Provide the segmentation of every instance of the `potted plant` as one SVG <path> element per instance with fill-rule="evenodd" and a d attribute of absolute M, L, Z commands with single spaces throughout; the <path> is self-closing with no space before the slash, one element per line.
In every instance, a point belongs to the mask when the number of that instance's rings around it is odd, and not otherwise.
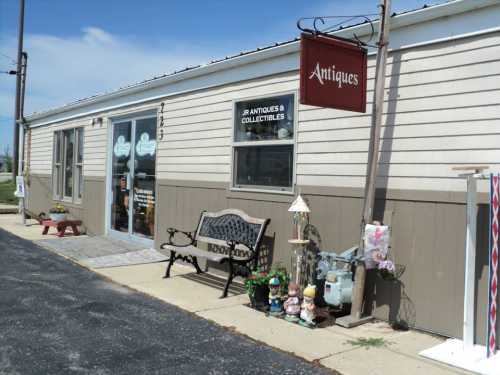
<path fill-rule="evenodd" d="M 280 295 L 284 297 L 287 293 L 288 285 L 290 281 L 290 277 L 285 267 L 278 265 L 272 268 L 269 272 L 265 272 L 258 269 L 252 273 L 245 281 L 245 287 L 250 299 L 251 305 L 254 308 L 260 310 L 267 310 L 269 303 L 269 281 L 275 277 L 279 279 L 280 283 Z"/>
<path fill-rule="evenodd" d="M 249 277 L 245 280 L 245 288 L 250 299 L 251 305 L 252 307 L 260 310 L 267 309 L 268 305 L 269 286 L 268 285 L 270 278 L 267 272 L 263 272 L 258 269 L 258 270 L 252 272 Z"/>
<path fill-rule="evenodd" d="M 61 204 L 59 203 L 49 210 L 49 216 L 52 221 L 62 221 L 66 219 L 66 215 L 69 211 Z"/>

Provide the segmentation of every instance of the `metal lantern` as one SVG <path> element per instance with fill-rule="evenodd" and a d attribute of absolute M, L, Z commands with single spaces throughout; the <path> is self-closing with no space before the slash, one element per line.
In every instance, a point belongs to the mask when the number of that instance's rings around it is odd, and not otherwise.
<path fill-rule="evenodd" d="M 288 210 L 288 211 L 293 213 L 293 239 L 302 240 L 302 233 L 309 220 L 309 216 L 310 210 L 308 206 L 303 199 L 300 194 L 299 194 Z"/>

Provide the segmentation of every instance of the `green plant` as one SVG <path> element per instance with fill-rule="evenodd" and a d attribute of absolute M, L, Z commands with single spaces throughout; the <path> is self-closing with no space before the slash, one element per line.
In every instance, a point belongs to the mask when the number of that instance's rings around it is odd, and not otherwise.
<path fill-rule="evenodd" d="M 278 265 L 272 267 L 269 273 L 269 280 L 274 277 L 278 278 L 280 282 L 280 289 L 281 295 L 286 295 L 288 291 L 288 285 L 290 281 L 290 276 L 285 267 L 280 264 L 276 264 Z"/>
<path fill-rule="evenodd" d="M 382 338 L 367 338 L 361 337 L 354 340 L 348 340 L 347 343 L 354 346 L 363 347 L 366 349 L 368 349 L 372 347 L 375 348 L 383 347 L 388 346 L 389 342 Z"/>
<path fill-rule="evenodd" d="M 68 213 L 68 210 L 62 204 L 58 203 L 54 206 L 54 207 L 49 210 L 49 213 L 57 214 L 61 214 Z"/>
<path fill-rule="evenodd" d="M 16 189 L 16 185 L 14 181 L 12 180 L 8 180 L 10 181 L 6 181 L 0 182 L 0 203 L 10 204 L 15 205 L 18 203 L 18 199 L 15 195 L 14 197 L 14 192 Z"/>
<path fill-rule="evenodd" d="M 279 264 L 272 267 L 269 272 L 262 271 L 258 269 L 252 272 L 250 276 L 245 280 L 245 288 L 248 295 L 252 297 L 255 295 L 255 289 L 259 286 L 268 286 L 270 278 L 276 277 L 280 280 L 281 290 L 282 295 L 286 294 L 287 292 L 288 285 L 290 281 L 290 277 L 285 267 Z"/>
<path fill-rule="evenodd" d="M 259 286 L 267 286 L 270 278 L 268 273 L 266 272 L 260 271 L 260 269 L 256 269 L 258 270 L 253 271 L 250 275 L 245 281 L 245 287 L 246 291 L 249 296 L 253 297 L 255 293 L 255 289 Z"/>
<path fill-rule="evenodd" d="M 6 172 L 11 172 L 12 170 L 12 158 L 9 145 L 7 145 L 4 149 L 4 163 L 5 161 L 4 170 Z"/>

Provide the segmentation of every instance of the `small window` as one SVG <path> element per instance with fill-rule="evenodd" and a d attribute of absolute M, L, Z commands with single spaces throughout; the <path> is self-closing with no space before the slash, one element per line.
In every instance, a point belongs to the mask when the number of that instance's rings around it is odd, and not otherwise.
<path fill-rule="evenodd" d="M 65 198 L 72 198 L 73 194 L 74 157 L 75 133 L 75 129 L 67 130 L 63 131 L 64 145 L 64 150 L 63 154 L 64 158 L 64 170 L 63 189 Z"/>
<path fill-rule="evenodd" d="M 83 128 L 76 128 L 54 132 L 53 170 L 53 187 L 54 199 L 60 200 L 62 199 L 76 201 L 81 199 L 83 190 Z"/>
<path fill-rule="evenodd" d="M 54 198 L 60 198 L 62 195 L 62 174 L 63 176 L 62 168 L 63 170 L 62 163 L 62 132 L 55 132 L 54 134 L 53 167 L 53 194 Z"/>
<path fill-rule="evenodd" d="M 294 94 L 237 102 L 235 106 L 235 115 L 233 153 L 233 187 L 238 188 L 244 188 L 289 191 L 293 190 L 294 160 Z"/>

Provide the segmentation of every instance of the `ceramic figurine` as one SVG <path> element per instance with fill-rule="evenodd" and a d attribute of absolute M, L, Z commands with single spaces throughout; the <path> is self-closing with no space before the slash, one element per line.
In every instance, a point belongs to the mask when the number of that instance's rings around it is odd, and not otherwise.
<path fill-rule="evenodd" d="M 299 321 L 300 308 L 299 291 L 299 286 L 295 283 L 291 282 L 288 287 L 288 297 L 284 304 L 286 314 L 285 319 L 292 322 L 296 322 Z"/>
<path fill-rule="evenodd" d="M 271 315 L 281 315 L 283 309 L 280 293 L 280 280 L 276 277 L 270 278 L 269 285 L 270 292 L 269 295 L 269 311 Z"/>
<path fill-rule="evenodd" d="M 315 324 L 314 320 L 316 316 L 315 312 L 316 306 L 315 308 L 314 300 L 316 292 L 316 285 L 309 285 L 304 289 L 303 296 L 303 301 L 301 305 L 301 309 L 300 316 L 301 319 L 300 324 L 307 326 L 314 326 Z"/>

